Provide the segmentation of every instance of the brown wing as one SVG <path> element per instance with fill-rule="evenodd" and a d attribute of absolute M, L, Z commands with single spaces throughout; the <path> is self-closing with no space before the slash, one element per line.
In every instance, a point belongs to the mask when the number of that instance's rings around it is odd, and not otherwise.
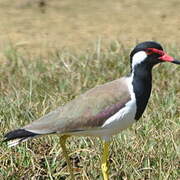
<path fill-rule="evenodd" d="M 130 100 L 130 95 L 128 90 L 126 78 L 120 78 L 122 79 L 115 80 L 111 82 L 96 87 L 90 90 L 71 101 L 65 105 L 49 113 L 41 118 L 26 126 L 24 128 L 29 131 L 42 134 L 57 132 L 60 133 L 65 133 L 69 132 L 86 130 L 88 129 L 101 127 L 106 120 L 111 116 L 121 109 L 126 103 L 126 102 Z"/>

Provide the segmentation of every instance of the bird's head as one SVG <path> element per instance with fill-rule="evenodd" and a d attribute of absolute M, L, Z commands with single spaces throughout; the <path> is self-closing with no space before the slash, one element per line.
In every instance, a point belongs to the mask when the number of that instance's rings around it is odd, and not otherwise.
<path fill-rule="evenodd" d="M 131 68 L 134 69 L 134 67 L 140 64 L 145 64 L 151 68 L 155 65 L 159 63 L 165 62 L 169 62 L 177 64 L 180 64 L 180 61 L 175 59 L 167 54 L 168 53 L 164 52 L 162 47 L 159 43 L 152 41 L 148 41 L 141 43 L 136 46 L 132 51 L 130 55 L 131 64 Z"/>

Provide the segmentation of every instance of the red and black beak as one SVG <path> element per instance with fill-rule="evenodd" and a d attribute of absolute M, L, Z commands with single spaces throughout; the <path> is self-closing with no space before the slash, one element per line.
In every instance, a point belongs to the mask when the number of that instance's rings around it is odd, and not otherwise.
<path fill-rule="evenodd" d="M 173 57 L 168 55 L 168 54 L 163 51 L 163 53 L 164 53 L 161 57 L 157 58 L 163 61 L 170 62 L 176 64 L 180 64 L 180 61 L 173 58 Z"/>
<path fill-rule="evenodd" d="M 157 54 L 162 55 L 157 59 L 159 59 L 165 62 L 170 62 L 176 64 L 180 64 L 180 61 L 175 59 L 171 56 L 170 56 L 166 53 L 164 51 L 153 48 L 147 48 L 149 49 L 153 52 Z"/>

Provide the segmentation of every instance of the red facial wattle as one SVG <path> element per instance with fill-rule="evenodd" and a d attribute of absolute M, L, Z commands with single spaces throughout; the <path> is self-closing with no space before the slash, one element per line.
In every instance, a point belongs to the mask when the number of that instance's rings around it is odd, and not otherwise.
<path fill-rule="evenodd" d="M 175 59 L 171 56 L 170 56 L 162 50 L 161 50 L 154 48 L 146 48 L 149 50 L 153 53 L 155 53 L 161 55 L 158 59 L 163 60 L 161 61 L 171 62 L 176 64 L 180 64 L 180 61 Z"/>

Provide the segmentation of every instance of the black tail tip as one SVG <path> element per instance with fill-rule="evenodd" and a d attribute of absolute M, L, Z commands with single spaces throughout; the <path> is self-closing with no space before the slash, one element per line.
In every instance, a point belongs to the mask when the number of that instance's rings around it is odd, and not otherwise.
<path fill-rule="evenodd" d="M 39 134 L 33 133 L 24 129 L 16 129 L 18 130 L 11 131 L 6 134 L 5 133 L 4 139 L 5 137 L 4 142 L 19 138 L 25 138 L 32 137 L 37 135 Z"/>

